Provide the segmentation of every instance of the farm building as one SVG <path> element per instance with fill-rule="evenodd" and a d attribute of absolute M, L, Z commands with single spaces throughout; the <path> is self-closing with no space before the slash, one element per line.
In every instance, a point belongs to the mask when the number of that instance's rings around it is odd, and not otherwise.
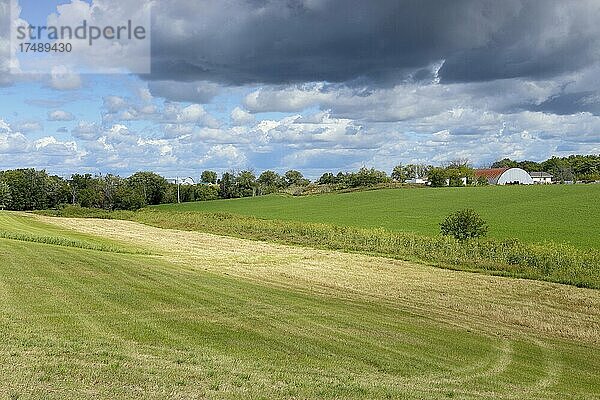
<path fill-rule="evenodd" d="M 429 183 L 428 182 L 426 179 L 420 178 L 415 178 L 407 180 L 406 179 L 405 183 L 412 184 L 421 184 L 425 185 Z"/>
<path fill-rule="evenodd" d="M 194 179 L 190 177 L 185 177 L 187 178 L 167 178 L 167 182 L 173 184 L 178 184 L 186 186 L 196 185 Z"/>
<path fill-rule="evenodd" d="M 546 172 L 531 172 L 530 175 L 535 183 L 538 184 L 551 184 L 552 182 L 553 175 L 550 174 Z"/>
<path fill-rule="evenodd" d="M 475 177 L 485 177 L 490 185 L 497 185 L 518 184 L 529 185 L 534 184 L 532 177 L 524 170 L 520 168 L 493 168 L 491 169 L 479 169 L 475 170 Z"/>

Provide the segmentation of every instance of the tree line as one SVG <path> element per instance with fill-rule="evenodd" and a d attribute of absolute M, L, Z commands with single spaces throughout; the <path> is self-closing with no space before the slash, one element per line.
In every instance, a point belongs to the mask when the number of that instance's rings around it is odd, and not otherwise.
<path fill-rule="evenodd" d="M 126 178 L 115 175 L 74 174 L 68 179 L 32 169 L 0 170 L 0 209 L 24 211 L 55 208 L 69 204 L 109 210 L 135 210 L 146 206 L 167 203 L 214 200 L 265 195 L 296 188 L 303 188 L 312 184 L 300 171 L 290 170 L 282 174 L 268 170 L 257 176 L 250 170 L 224 172 L 220 177 L 215 171 L 202 171 L 200 184 L 184 185 L 168 182 L 164 177 L 152 172 L 138 172 Z M 488 181 L 484 177 L 476 178 L 474 171 L 467 160 L 457 160 L 442 166 L 419 164 L 396 165 L 390 174 L 373 168 L 362 168 L 354 172 L 326 172 L 311 185 L 318 186 L 328 186 L 335 190 L 349 188 L 367 187 L 394 182 L 403 183 L 416 179 L 426 179 L 432 187 L 445 186 L 486 185 Z M 600 155 L 575 155 L 561 158 L 555 157 L 539 163 L 530 161 L 516 161 L 505 159 L 493 163 L 490 167 L 519 167 L 529 172 L 544 171 L 552 174 L 559 181 L 591 181 L 600 180 Z"/>
<path fill-rule="evenodd" d="M 53 175 L 48 175 L 46 171 L 40 171 L 33 169 L 18 169 L 0 172 L 0 208 L 21 211 L 55 208 L 65 204 L 76 204 L 84 207 L 101 208 L 109 210 L 126 209 L 138 209 L 147 205 L 165 202 L 175 199 L 173 189 L 163 177 L 151 172 L 139 172 L 126 179 L 115 175 L 95 176 L 88 174 L 73 174 L 69 180 Z"/>
<path fill-rule="evenodd" d="M 500 168 L 504 167 L 513 168 L 518 167 L 530 172 L 538 171 L 545 172 L 552 174 L 555 180 L 560 182 L 573 181 L 582 181 L 587 182 L 600 180 L 600 155 L 571 155 L 567 157 L 553 157 L 542 162 L 526 161 L 516 161 L 506 158 L 492 164 L 491 168 Z"/>
<path fill-rule="evenodd" d="M 201 175 L 201 183 L 192 185 L 171 182 L 154 172 L 138 172 L 126 178 L 110 174 L 102 176 L 87 174 L 74 174 L 68 179 L 48 174 L 45 170 L 25 169 L 0 171 L 0 209 L 25 211 L 56 208 L 67 204 L 90 208 L 97 208 L 109 210 L 135 210 L 146 206 L 167 203 L 213 200 L 263 195 L 278 192 L 291 186 L 306 186 L 311 182 L 298 171 L 291 170 L 282 175 L 272 171 L 266 171 L 257 176 L 251 171 L 245 170 L 240 172 L 230 171 L 223 173 L 220 178 L 215 171 L 203 171 Z"/>

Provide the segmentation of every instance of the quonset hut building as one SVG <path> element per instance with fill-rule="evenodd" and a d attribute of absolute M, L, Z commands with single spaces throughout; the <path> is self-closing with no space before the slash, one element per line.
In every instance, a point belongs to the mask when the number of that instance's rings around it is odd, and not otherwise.
<path fill-rule="evenodd" d="M 475 177 L 485 177 L 490 185 L 500 185 L 515 184 L 530 185 L 534 184 L 532 177 L 524 170 L 520 168 L 493 168 L 491 169 L 481 169 L 475 170 Z"/>

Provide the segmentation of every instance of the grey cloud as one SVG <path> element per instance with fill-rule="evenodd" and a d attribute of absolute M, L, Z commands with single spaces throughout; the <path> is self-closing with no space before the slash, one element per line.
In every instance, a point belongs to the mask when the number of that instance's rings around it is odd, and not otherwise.
<path fill-rule="evenodd" d="M 587 112 L 596 115 L 600 115 L 600 93 L 592 91 L 583 91 L 585 92 L 568 93 L 560 94 L 553 96 L 540 104 L 535 106 L 527 108 L 532 111 L 541 111 L 561 115 L 565 115 L 574 114 L 580 112 Z"/>
<path fill-rule="evenodd" d="M 188 102 L 204 104 L 209 102 L 219 93 L 219 85 L 211 82 L 180 82 L 173 80 L 169 81 L 153 81 L 148 83 L 148 87 L 152 95 L 156 97 L 163 97 L 173 101 Z"/>
<path fill-rule="evenodd" d="M 533 0 L 519 2 L 518 6 L 512 9 L 513 14 L 505 20 L 498 30 L 494 31 L 487 42 L 482 46 L 467 48 L 447 57 L 445 62 L 439 73 L 443 81 L 476 81 L 519 77 L 542 78 L 555 76 L 566 72 L 578 70 L 599 61 L 600 37 L 600 27 L 597 22 L 600 15 L 600 3 L 595 0 L 584 0 L 569 2 L 557 0 Z"/>
<path fill-rule="evenodd" d="M 600 32 L 596 22 L 600 14 L 599 3 L 594 0 L 583 0 L 567 3 L 557 0 L 458 0 L 452 1 L 430 0 L 319 0 L 260 1 L 242 0 L 205 1 L 171 0 L 158 2 L 154 10 L 153 51 L 153 72 L 148 79 L 197 80 L 212 80 L 231 84 L 264 83 L 284 83 L 314 81 L 349 82 L 364 78 L 377 82 L 410 78 L 418 80 L 432 78 L 428 65 L 446 60 L 439 74 L 442 81 L 474 81 L 513 77 L 546 77 L 577 69 L 597 60 Z"/>
<path fill-rule="evenodd" d="M 124 108 L 128 106 L 127 102 L 124 98 L 117 96 L 107 96 L 103 98 L 103 105 L 106 110 L 110 113 L 115 113 L 120 111 Z"/>
<path fill-rule="evenodd" d="M 380 80 L 403 76 L 410 70 L 423 67 L 456 51 L 482 45 L 498 24 L 493 21 L 478 26 L 479 35 L 474 35 L 472 25 L 480 23 L 479 18 L 486 7 L 474 6 L 475 0 L 463 0 L 450 2 L 429 0 L 419 1 L 384 0 L 373 2 L 358 0 L 265 1 L 261 2 L 240 0 L 208 1 L 191 3 L 183 0 L 172 0 L 158 3 L 154 11 L 153 52 L 153 79 L 162 79 L 168 77 L 180 80 L 209 79 L 238 84 L 254 82 L 274 83 L 312 81 L 350 81 L 364 76 Z M 492 1 L 485 1 L 488 9 L 501 20 L 506 8 Z"/>
<path fill-rule="evenodd" d="M 552 96 L 561 92 L 563 86 L 560 81 L 525 81 L 518 79 L 508 79 L 489 82 L 461 83 L 443 85 L 432 83 L 427 84 L 419 83 L 403 84 L 388 88 L 374 88 L 364 90 L 337 85 L 334 91 L 332 85 L 294 85 L 287 87 L 265 87 L 251 93 L 244 99 L 244 105 L 253 113 L 274 111 L 285 112 L 298 112 L 311 107 L 318 106 L 322 109 L 331 110 L 332 116 L 374 122 L 390 122 L 412 120 L 434 116 L 448 110 L 474 107 L 482 111 L 491 110 L 506 113 L 513 113 L 538 106 Z"/>
<path fill-rule="evenodd" d="M 81 121 L 71 130 L 71 135 L 75 138 L 86 141 L 93 140 L 97 139 L 100 135 L 100 128 L 97 124 Z"/>
<path fill-rule="evenodd" d="M 575 80 L 577 86 L 596 78 L 600 63 L 600 3 L 596 0 L 563 1 L 559 0 L 381 0 L 376 2 L 359 0 L 234 0 L 189 2 L 184 0 L 164 0 L 155 5 L 153 27 L 153 73 L 145 77 L 153 94 L 175 101 L 186 101 L 204 104 L 214 97 L 217 85 L 267 84 L 269 88 L 255 99 L 247 98 L 244 105 L 252 112 L 269 111 L 298 112 L 316 104 L 323 109 L 331 108 L 336 116 L 361 119 L 361 115 L 372 121 L 398 121 L 440 111 L 451 102 L 461 106 L 474 99 L 485 102 L 490 110 L 510 113 L 528 110 L 565 114 L 581 112 L 597 113 L 600 88 L 597 84 L 564 92 L 554 83 Z M 439 83 L 439 88 L 412 99 L 426 103 L 404 104 L 401 99 L 383 99 L 372 94 L 399 86 L 427 86 Z M 306 86 L 307 82 L 326 82 L 319 90 L 285 99 L 291 93 L 277 89 L 292 84 Z M 372 115 L 366 115 L 365 106 L 374 101 L 380 105 Z M 448 86 L 453 83 L 469 84 L 473 86 Z M 587 76 L 578 74 L 587 69 Z"/>

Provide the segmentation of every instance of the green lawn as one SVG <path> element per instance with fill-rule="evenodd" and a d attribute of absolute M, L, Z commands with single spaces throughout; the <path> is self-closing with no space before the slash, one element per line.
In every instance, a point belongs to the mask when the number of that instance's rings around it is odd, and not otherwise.
<path fill-rule="evenodd" d="M 168 211 L 192 211 L 225 212 L 255 216 L 259 218 L 293 220 L 363 227 L 382 227 L 396 231 L 407 231 L 429 235 L 439 234 L 439 224 L 447 214 L 462 208 L 472 208 L 479 212 L 490 226 L 489 236 L 499 238 L 515 237 L 530 242 L 552 241 L 571 244 L 583 248 L 600 248 L 600 185 L 554 185 L 528 187 L 520 186 L 465 188 L 450 188 L 396 189 L 330 194 L 300 197 L 273 196 L 156 206 L 160 209 Z"/>
<path fill-rule="evenodd" d="M 0 398 L 233 398 L 262 399 L 281 398 L 528 399 L 590 399 L 599 397 L 599 291 L 538 282 L 514 280 L 437 269 L 378 258 L 266 244 L 189 232 L 173 232 L 122 221 L 56 219 L 56 225 L 13 214 L 0 213 L 0 230 L 16 229 L 33 235 L 50 234 L 92 243 L 111 243 L 134 249 L 144 245 L 160 255 L 122 254 L 0 238 Z"/>

